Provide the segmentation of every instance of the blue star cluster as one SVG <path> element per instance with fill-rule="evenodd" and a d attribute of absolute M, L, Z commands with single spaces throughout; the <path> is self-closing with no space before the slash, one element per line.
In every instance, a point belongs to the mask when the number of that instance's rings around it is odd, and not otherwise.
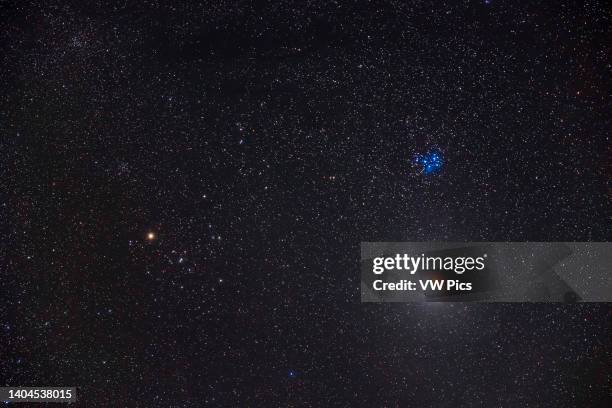
<path fill-rule="evenodd" d="M 435 174 L 441 172 L 445 162 L 441 151 L 435 149 L 427 152 L 423 154 L 416 154 L 414 161 L 415 165 L 419 168 L 421 173 L 425 175 L 430 175 Z"/>

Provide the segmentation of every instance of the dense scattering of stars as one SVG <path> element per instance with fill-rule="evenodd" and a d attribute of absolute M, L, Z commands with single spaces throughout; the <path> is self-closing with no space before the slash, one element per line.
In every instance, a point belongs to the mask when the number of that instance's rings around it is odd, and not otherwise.
<path fill-rule="evenodd" d="M 359 242 L 364 241 L 605 241 L 609 240 L 612 157 L 610 145 L 612 12 L 606 2 L 424 1 L 314 2 L 133 2 L 17 1 L 0 2 L 1 59 L 0 134 L 1 287 L 4 298 L 0 305 L 0 383 L 9 386 L 80 386 L 78 406 L 293 407 L 610 407 L 611 365 L 611 307 L 605 304 L 361 304 L 359 294 Z M 415 172 L 414 156 L 427 159 Z"/>

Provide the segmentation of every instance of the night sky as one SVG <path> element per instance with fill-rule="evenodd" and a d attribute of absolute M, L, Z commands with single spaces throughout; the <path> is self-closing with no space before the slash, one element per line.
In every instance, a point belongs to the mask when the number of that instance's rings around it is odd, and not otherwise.
<path fill-rule="evenodd" d="M 612 406 L 612 307 L 608 304 L 360 304 L 359 243 L 365 241 L 608 241 L 612 230 L 612 147 L 610 140 L 612 101 L 612 7 L 605 2 L 427 1 L 290 2 L 218 1 L 197 5 L 189 0 L 165 6 L 156 2 L 46 1 L 0 1 L 0 291 L 0 386 L 79 386 L 79 406 L 104 407 L 607 407 Z"/>

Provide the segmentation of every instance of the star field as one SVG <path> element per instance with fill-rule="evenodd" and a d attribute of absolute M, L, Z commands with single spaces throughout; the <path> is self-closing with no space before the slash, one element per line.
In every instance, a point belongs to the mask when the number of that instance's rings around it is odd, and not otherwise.
<path fill-rule="evenodd" d="M 477 1 L 445 2 L 434 1 L 300 2 L 142 2 L 6 1 L 0 3 L 1 84 L 0 107 L 0 288 L 0 379 L 3 386 L 78 386 L 78 406 L 215 407 L 610 407 L 612 355 L 611 309 L 608 304 L 360 304 L 359 243 L 363 241 L 609 241 L 611 227 L 612 149 L 610 145 L 612 10 L 607 3 Z"/>

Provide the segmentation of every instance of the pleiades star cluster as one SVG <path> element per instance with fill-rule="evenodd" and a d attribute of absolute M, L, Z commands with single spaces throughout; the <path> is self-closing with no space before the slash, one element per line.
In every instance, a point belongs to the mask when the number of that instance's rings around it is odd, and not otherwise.
<path fill-rule="evenodd" d="M 359 243 L 367 241 L 609 241 L 612 224 L 611 70 L 612 12 L 609 2 L 439 1 L 216 1 L 208 3 L 139 1 L 0 1 L 0 291 L 0 385 L 5 386 L 78 386 L 78 407 L 611 407 L 611 306 L 607 304 L 360 304 Z"/>

